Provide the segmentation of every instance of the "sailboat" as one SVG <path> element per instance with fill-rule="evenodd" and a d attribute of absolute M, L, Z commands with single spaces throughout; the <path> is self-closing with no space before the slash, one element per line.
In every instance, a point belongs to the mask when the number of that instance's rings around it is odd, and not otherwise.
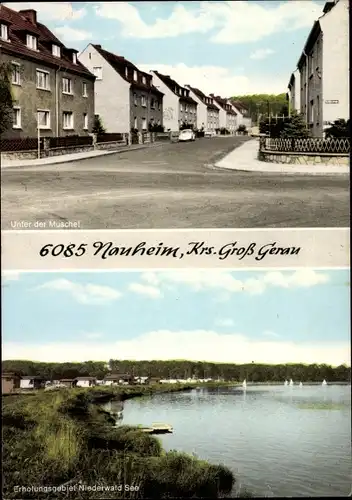
<path fill-rule="evenodd" d="M 322 386 L 326 386 L 327 384 L 326 380 L 324 379 L 322 383 Z"/>
<path fill-rule="evenodd" d="M 245 379 L 242 384 L 243 389 L 246 390 L 247 386 L 247 384 L 246 379 Z"/>
<path fill-rule="evenodd" d="M 288 381 L 286 380 L 285 379 L 284 386 L 287 386 L 288 385 Z"/>
<path fill-rule="evenodd" d="M 289 385 L 292 386 L 294 385 L 294 383 L 292 379 L 290 379 Z"/>
<path fill-rule="evenodd" d="M 301 381 L 299 384 L 299 387 L 303 387 L 303 383 Z"/>

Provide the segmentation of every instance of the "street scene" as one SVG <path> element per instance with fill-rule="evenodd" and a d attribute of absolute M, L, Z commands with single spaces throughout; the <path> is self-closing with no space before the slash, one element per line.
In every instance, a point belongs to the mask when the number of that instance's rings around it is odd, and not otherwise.
<path fill-rule="evenodd" d="M 117 228 L 166 228 L 301 227 L 349 227 L 349 175 L 313 175 L 270 173 L 258 171 L 250 172 L 217 168 L 213 166 L 231 151 L 240 147 L 250 139 L 238 136 L 230 137 L 203 138 L 190 143 L 172 143 L 154 144 L 144 148 L 73 162 L 39 166 L 6 168 L 2 172 L 2 219 L 3 229 L 11 229 L 11 221 L 39 221 L 78 222 L 81 229 Z"/>

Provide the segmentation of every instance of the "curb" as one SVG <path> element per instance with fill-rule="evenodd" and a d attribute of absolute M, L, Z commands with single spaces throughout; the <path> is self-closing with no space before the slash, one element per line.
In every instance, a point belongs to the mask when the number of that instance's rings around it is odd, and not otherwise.
<path fill-rule="evenodd" d="M 342 171 L 338 171 L 338 167 L 336 167 L 336 170 L 318 171 L 308 171 L 288 169 L 286 165 L 283 169 L 271 169 L 273 170 L 266 169 L 242 167 L 235 168 L 231 166 L 220 165 L 221 161 L 220 162 L 210 166 L 214 169 L 224 170 L 236 172 L 242 172 L 264 174 L 273 174 L 296 175 L 326 176 L 345 175 L 349 175 L 349 169 Z"/>
<path fill-rule="evenodd" d="M 124 148 L 116 150 L 105 151 L 98 155 L 91 155 L 79 158 L 72 158 L 64 159 L 59 157 L 58 160 L 47 163 L 35 163 L 26 165 L 22 164 L 21 165 L 17 164 L 11 165 L 10 164 L 6 165 L 1 165 L 1 169 L 20 168 L 39 167 L 58 164 L 75 162 L 76 161 L 80 161 L 93 158 L 98 158 L 109 155 L 127 152 L 131 152 L 143 149 L 151 148 L 160 146 L 164 144 L 162 141 L 157 143 L 153 143 L 153 145 L 146 144 L 144 145 L 140 145 L 140 147 L 136 147 L 132 149 L 128 148 Z M 37 161 L 35 160 L 31 160 L 32 162 Z M 57 158 L 56 156 L 52 158 Z"/>

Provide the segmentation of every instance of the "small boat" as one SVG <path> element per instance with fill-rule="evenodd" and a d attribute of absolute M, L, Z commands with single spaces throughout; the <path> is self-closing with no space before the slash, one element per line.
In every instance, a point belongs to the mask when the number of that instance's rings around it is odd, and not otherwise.
<path fill-rule="evenodd" d="M 324 379 L 322 383 L 322 386 L 326 386 L 327 384 L 326 380 Z"/>
<path fill-rule="evenodd" d="M 287 386 L 288 385 L 288 381 L 286 380 L 285 379 L 284 386 Z"/>
<path fill-rule="evenodd" d="M 292 379 L 290 379 L 289 385 L 292 386 L 294 385 L 294 383 Z"/>
<path fill-rule="evenodd" d="M 247 386 L 247 384 L 246 379 L 245 379 L 242 384 L 243 389 L 246 390 Z"/>
<path fill-rule="evenodd" d="M 301 381 L 299 384 L 299 387 L 303 387 L 303 383 Z"/>

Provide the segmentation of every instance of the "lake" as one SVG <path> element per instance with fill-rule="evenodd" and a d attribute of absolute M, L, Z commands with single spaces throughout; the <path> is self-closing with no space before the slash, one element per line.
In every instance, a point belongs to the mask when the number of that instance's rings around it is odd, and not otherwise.
<path fill-rule="evenodd" d="M 351 456 L 351 386 L 270 386 L 248 387 L 245 392 L 240 388 L 202 389 L 179 393 L 165 394 L 125 401 L 122 424 L 127 425 L 143 424 L 147 426 L 154 422 L 164 422 L 173 426 L 175 433 L 159 436 L 165 449 L 194 453 L 200 458 L 228 466 L 235 474 L 238 487 L 244 488 L 256 496 L 345 496 L 350 494 L 352 481 Z"/>

